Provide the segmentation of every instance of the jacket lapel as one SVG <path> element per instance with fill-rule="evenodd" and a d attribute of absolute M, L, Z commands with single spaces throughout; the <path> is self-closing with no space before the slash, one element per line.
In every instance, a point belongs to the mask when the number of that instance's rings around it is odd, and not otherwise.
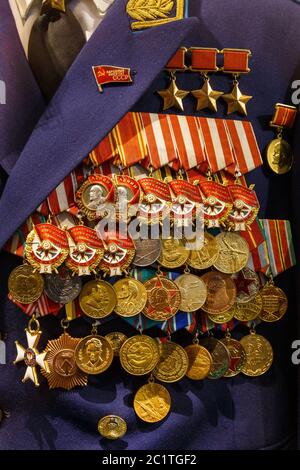
<path fill-rule="evenodd" d="M 130 29 L 130 24 L 126 12 L 126 0 L 117 0 L 105 18 L 71 67 L 58 91 L 54 97 L 34 130 L 8 180 L 0 202 L 0 247 L 4 243 L 68 173 L 72 171 L 138 100 L 167 62 L 193 27 L 198 24 L 198 20 L 194 18 L 182 20 L 133 34 Z M 105 64 L 129 67 L 136 72 L 134 85 L 128 86 L 105 87 L 103 94 L 99 93 L 92 71 L 92 66 Z"/>
<path fill-rule="evenodd" d="M 6 105 L 0 105 L 0 164 L 8 174 L 12 169 L 19 157 L 33 129 L 41 115 L 45 107 L 44 100 L 34 79 L 23 50 L 9 5 L 8 1 L 0 1 L 0 43 L 1 47 L 0 78 L 6 84 Z"/>

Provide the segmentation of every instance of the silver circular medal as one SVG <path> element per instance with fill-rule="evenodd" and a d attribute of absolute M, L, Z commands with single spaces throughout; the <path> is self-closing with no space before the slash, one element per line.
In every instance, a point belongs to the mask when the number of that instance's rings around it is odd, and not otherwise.
<path fill-rule="evenodd" d="M 62 304 L 66 304 L 76 299 L 80 293 L 82 288 L 82 281 L 80 277 L 76 276 L 72 276 L 67 272 L 63 271 L 62 273 L 57 274 L 45 275 L 45 292 L 48 297 L 54 302 Z"/>
<path fill-rule="evenodd" d="M 143 240 L 135 240 L 136 253 L 132 263 L 138 267 L 144 267 L 149 266 L 156 262 L 159 257 L 161 253 L 162 247 L 160 239 L 147 239 Z"/>

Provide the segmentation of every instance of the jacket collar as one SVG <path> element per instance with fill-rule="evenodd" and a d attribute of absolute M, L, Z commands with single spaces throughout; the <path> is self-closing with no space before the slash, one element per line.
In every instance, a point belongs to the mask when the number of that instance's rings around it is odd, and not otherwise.
<path fill-rule="evenodd" d="M 0 247 L 4 243 L 68 173 L 70 173 L 136 103 L 184 40 L 187 35 L 198 23 L 197 18 L 189 18 L 146 30 L 135 34 L 131 32 L 129 19 L 126 14 L 126 0 L 117 0 L 113 5 L 96 31 L 81 52 L 68 72 L 59 89 L 42 116 L 12 171 L 8 180 L 0 202 L 0 220 L 6 222 L 1 224 L 0 233 Z M 129 67 L 136 72 L 134 85 L 107 87 L 102 94 L 99 93 L 92 71 L 92 66 L 103 64 Z"/>

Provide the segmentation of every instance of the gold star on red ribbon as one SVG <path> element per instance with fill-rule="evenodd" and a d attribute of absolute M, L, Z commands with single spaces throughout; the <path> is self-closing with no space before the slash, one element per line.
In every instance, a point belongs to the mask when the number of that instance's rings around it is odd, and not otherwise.
<path fill-rule="evenodd" d="M 217 101 L 223 94 L 223 92 L 213 90 L 210 84 L 209 80 L 205 80 L 203 87 L 200 89 L 192 91 L 192 95 L 197 99 L 197 104 L 196 111 L 200 111 L 200 110 L 208 108 L 212 111 L 217 112 Z"/>
<path fill-rule="evenodd" d="M 228 108 L 227 114 L 231 114 L 235 112 L 241 113 L 243 115 L 247 115 L 247 111 L 246 106 L 248 102 L 252 99 L 252 96 L 242 94 L 237 83 L 235 83 L 233 89 L 231 93 L 225 94 L 221 97 L 227 102 Z"/>
<path fill-rule="evenodd" d="M 164 104 L 163 109 L 164 111 L 174 107 L 182 111 L 184 110 L 183 104 L 183 100 L 189 93 L 189 91 L 182 90 L 178 89 L 177 84 L 176 86 L 176 81 L 173 79 L 167 89 L 160 91 L 156 92 L 164 99 Z"/>

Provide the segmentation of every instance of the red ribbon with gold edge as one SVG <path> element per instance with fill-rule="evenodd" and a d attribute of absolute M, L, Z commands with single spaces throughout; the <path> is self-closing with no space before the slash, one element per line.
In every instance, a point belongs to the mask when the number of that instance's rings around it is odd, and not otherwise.
<path fill-rule="evenodd" d="M 168 214 L 166 210 L 169 204 L 170 206 L 172 201 L 169 185 L 164 182 L 151 177 L 147 177 L 139 180 L 139 183 L 142 189 L 143 194 L 141 203 L 139 209 L 138 213 L 138 217 L 142 222 L 149 223 L 156 223 L 163 218 L 164 214 L 167 216 Z"/>
<path fill-rule="evenodd" d="M 176 52 L 167 64 L 166 69 L 170 71 L 182 71 L 186 69 L 185 62 L 185 56 L 187 49 L 184 47 L 180 47 Z"/>
<path fill-rule="evenodd" d="M 172 201 L 171 215 L 175 222 L 177 221 L 180 224 L 187 224 L 191 222 L 195 218 L 197 206 L 202 203 L 202 197 L 200 191 L 199 186 L 193 184 L 185 180 L 177 179 L 169 182 L 169 185 L 173 194 Z"/>
<path fill-rule="evenodd" d="M 218 183 L 214 181 L 207 180 L 201 182 L 200 186 L 200 190 L 203 196 L 203 208 L 205 225 L 209 228 L 220 227 L 220 225 L 224 225 L 230 212 L 232 208 L 232 200 L 227 187 Z"/>
<path fill-rule="evenodd" d="M 32 266 L 38 269 L 40 273 L 50 273 L 58 268 L 64 261 L 68 255 L 69 249 L 67 236 L 65 230 L 63 230 L 50 223 L 36 225 L 31 232 L 27 235 L 25 254 L 26 258 Z"/>
<path fill-rule="evenodd" d="M 253 189 L 235 183 L 227 186 L 230 195 L 233 203 L 233 206 L 228 216 L 229 229 L 236 231 L 243 231 L 248 230 L 249 226 L 253 223 L 258 213 L 260 205 L 255 192 Z"/>
<path fill-rule="evenodd" d="M 297 107 L 284 104 L 278 103 L 275 106 L 275 110 L 274 114 L 270 123 L 270 126 L 280 128 L 292 128 L 294 124 L 296 118 L 297 112 Z"/>
<path fill-rule="evenodd" d="M 223 55 L 223 64 L 222 71 L 226 73 L 237 74 L 242 74 L 250 72 L 249 63 L 249 57 L 251 57 L 251 51 L 244 49 L 238 49 L 226 48 L 221 51 Z"/>
<path fill-rule="evenodd" d="M 104 233 L 99 233 L 99 236 L 101 236 L 104 244 L 104 249 L 105 249 L 103 258 L 100 264 L 100 269 L 107 273 L 111 276 L 120 275 L 129 268 L 130 264 L 131 264 L 135 254 L 135 246 L 133 240 L 128 236 L 125 238 L 120 236 L 119 232 L 106 232 Z"/>
<path fill-rule="evenodd" d="M 88 227 L 81 225 L 70 228 L 68 231 L 69 247 L 69 255 L 66 260 L 66 266 L 74 273 L 80 276 L 85 275 L 90 275 L 99 264 L 103 257 L 104 251 L 103 242 L 98 237 L 96 231 Z"/>
<path fill-rule="evenodd" d="M 190 71 L 204 72 L 202 73 L 209 72 L 215 72 L 219 70 L 217 64 L 217 56 L 219 52 L 218 49 L 212 48 L 193 47 L 188 50 L 191 52 L 191 64 Z"/>
<path fill-rule="evenodd" d="M 249 226 L 249 230 L 241 232 L 241 236 L 246 240 L 249 246 L 250 251 L 252 251 L 265 241 L 265 237 L 261 225 L 258 220 L 259 219 L 255 219 L 251 225 Z"/>

